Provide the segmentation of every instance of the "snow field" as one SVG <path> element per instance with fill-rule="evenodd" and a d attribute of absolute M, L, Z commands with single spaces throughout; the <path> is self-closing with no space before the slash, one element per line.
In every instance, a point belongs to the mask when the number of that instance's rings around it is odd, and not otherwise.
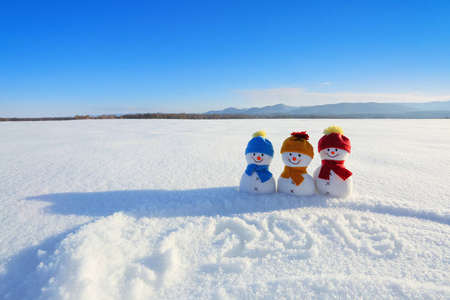
<path fill-rule="evenodd" d="M 235 299 L 395 298 L 442 299 L 450 298 L 450 214 L 449 163 L 450 137 L 444 133 L 450 129 L 448 120 L 230 120 L 206 121 L 158 120 L 88 120 L 69 122 L 38 122 L 0 123 L 0 162 L 2 166 L 0 170 L 0 297 L 7 299 Z M 237 186 L 246 166 L 244 150 L 254 131 L 265 130 L 276 151 L 270 170 L 277 179 L 283 168 L 279 148 L 290 132 L 307 130 L 315 150 L 323 129 L 333 124 L 341 126 L 352 143 L 352 152 L 345 164 L 354 174 L 354 190 L 351 198 L 331 199 L 317 194 L 308 198 L 279 194 L 256 196 L 238 193 Z M 320 165 L 318 154 L 308 168 L 310 174 Z"/>

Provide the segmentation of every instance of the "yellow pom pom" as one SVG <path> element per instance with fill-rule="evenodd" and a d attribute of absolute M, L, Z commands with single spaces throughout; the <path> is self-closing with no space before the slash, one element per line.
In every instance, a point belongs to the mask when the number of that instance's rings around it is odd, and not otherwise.
<path fill-rule="evenodd" d="M 266 132 L 262 130 L 255 132 L 253 135 L 254 138 L 260 136 L 264 138 L 266 137 Z"/>
<path fill-rule="evenodd" d="M 324 134 L 327 135 L 331 134 L 332 133 L 342 134 L 344 133 L 342 128 L 338 126 L 333 125 L 331 126 L 330 126 L 323 131 Z"/>

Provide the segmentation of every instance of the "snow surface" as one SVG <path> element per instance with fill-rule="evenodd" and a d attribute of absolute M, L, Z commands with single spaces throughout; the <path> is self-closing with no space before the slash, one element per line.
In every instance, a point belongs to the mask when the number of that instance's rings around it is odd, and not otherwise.
<path fill-rule="evenodd" d="M 0 122 L 0 298 L 11 299 L 330 299 L 387 299 L 450 299 L 450 121 L 442 120 L 270 120 L 97 120 L 50 122 Z M 276 151 L 270 170 L 277 179 L 284 167 L 279 150 L 283 141 L 293 131 L 307 130 L 317 154 L 317 144 L 323 129 L 333 124 L 341 126 L 352 143 L 352 151 L 345 164 L 353 173 L 354 193 L 346 199 L 334 199 L 319 195 L 306 198 L 283 194 L 251 195 L 237 192 L 239 180 L 246 167 L 244 150 L 254 131 L 265 130 Z M 318 154 L 308 167 L 309 175 L 320 165 Z"/>

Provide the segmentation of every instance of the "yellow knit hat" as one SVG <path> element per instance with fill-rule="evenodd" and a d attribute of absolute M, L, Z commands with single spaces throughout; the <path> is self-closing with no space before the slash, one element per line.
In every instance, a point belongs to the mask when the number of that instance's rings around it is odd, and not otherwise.
<path fill-rule="evenodd" d="M 283 143 L 280 153 L 289 152 L 295 152 L 305 154 L 311 157 L 312 159 L 314 156 L 314 150 L 312 145 L 308 142 L 309 136 L 305 131 L 302 132 L 295 132 L 291 133 L 291 137 L 287 138 Z"/>

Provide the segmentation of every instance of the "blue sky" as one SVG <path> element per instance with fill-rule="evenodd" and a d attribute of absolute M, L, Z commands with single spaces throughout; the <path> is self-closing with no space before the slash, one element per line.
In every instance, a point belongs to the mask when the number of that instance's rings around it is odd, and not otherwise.
<path fill-rule="evenodd" d="M 450 100 L 450 1 L 443 0 L 429 1 L 346 1 L 342 0 L 306 1 L 110 1 L 75 1 L 51 0 L 41 1 L 1 0 L 0 8 L 0 117 L 69 116 L 79 114 L 96 114 L 154 112 L 202 112 L 229 107 L 263 106 L 281 103 L 297 106 L 343 102 L 421 102 Z"/>

